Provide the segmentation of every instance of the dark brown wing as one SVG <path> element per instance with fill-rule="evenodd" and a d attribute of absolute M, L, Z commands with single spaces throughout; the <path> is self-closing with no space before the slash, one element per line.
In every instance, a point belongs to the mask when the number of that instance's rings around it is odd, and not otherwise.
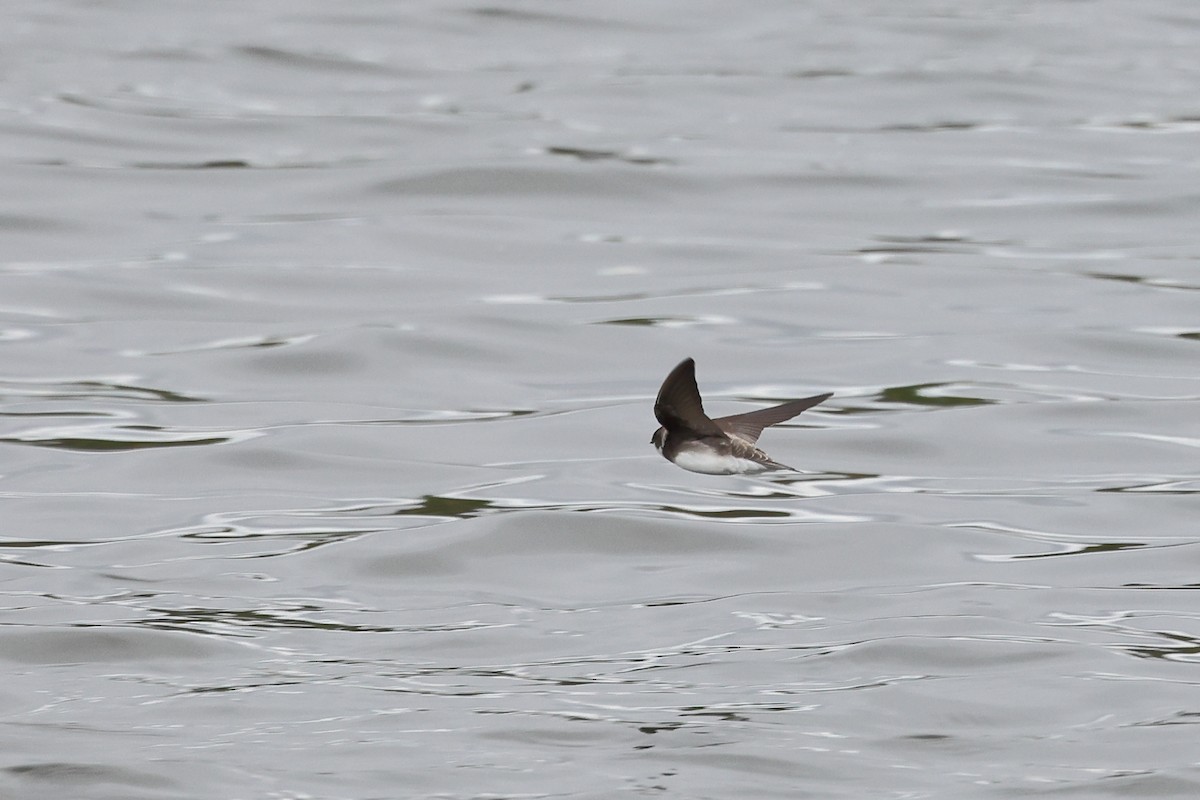
<path fill-rule="evenodd" d="M 775 461 L 759 448 L 738 438 L 731 438 L 730 453 L 737 457 L 753 461 L 762 465 L 768 469 L 795 470 L 791 467 Z"/>
<path fill-rule="evenodd" d="M 675 367 L 664 381 L 659 391 L 654 408 L 655 415 L 659 422 L 669 430 L 685 429 L 698 435 L 725 435 L 721 428 L 705 414 L 695 378 L 695 364 L 693 358 L 687 358 Z"/>
<path fill-rule="evenodd" d="M 726 433 L 735 435 L 754 445 L 764 428 L 790 419 L 831 397 L 833 393 L 826 393 L 816 396 L 787 402 L 777 406 L 720 418 L 713 420 L 715 424 Z"/>

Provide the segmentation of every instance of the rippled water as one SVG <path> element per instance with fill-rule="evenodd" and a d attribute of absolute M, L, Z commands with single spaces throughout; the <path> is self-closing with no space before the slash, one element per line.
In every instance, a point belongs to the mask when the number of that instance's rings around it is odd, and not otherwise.
<path fill-rule="evenodd" d="M 156 3 L 10 3 L 1 11 L 0 404 L 0 665 L 0 794 L 7 798 L 810 798 L 1197 797 L 1198 574 L 1200 251 L 1196 233 L 1200 9 L 1187 2 L 686 4 Z M 748 478 L 687 474 L 653 452 L 651 401 L 668 369 L 690 354 L 715 415 L 831 389 L 834 399 L 763 436 L 768 453 L 805 471 Z"/>

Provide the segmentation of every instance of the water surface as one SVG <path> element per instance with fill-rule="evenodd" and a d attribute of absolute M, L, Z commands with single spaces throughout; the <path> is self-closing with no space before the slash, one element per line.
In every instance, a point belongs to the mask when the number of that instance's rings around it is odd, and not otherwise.
<path fill-rule="evenodd" d="M 811 798 L 1196 797 L 1200 614 L 1196 610 L 1200 273 L 1195 235 L 1198 10 L 1180 1 L 1067 3 L 659 4 L 614 10 L 612 4 L 157 4 L 15 3 L 0 12 L 7 64 L 0 79 L 0 237 L 0 593 L 5 609 L 0 636 L 0 794 L 13 798 Z M 651 402 L 663 376 L 693 355 L 709 411 L 718 415 L 829 390 L 835 398 L 763 437 L 767 451 L 804 471 L 747 478 L 686 474 L 653 452 Z"/>

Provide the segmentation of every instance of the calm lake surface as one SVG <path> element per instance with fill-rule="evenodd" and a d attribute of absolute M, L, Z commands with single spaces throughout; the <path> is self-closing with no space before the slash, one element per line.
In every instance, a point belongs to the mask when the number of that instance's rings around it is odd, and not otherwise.
<path fill-rule="evenodd" d="M 1200 788 L 1200 5 L 1184 0 L 855 3 L 321 2 L 16 1 L 0 12 L 0 482 L 0 795 L 7 800 L 490 798 L 1196 798 Z M 651 448 L 653 398 L 666 372 L 689 355 L 714 416 L 830 390 L 834 399 L 763 436 L 765 450 L 803 472 L 719 478 L 680 471 Z"/>

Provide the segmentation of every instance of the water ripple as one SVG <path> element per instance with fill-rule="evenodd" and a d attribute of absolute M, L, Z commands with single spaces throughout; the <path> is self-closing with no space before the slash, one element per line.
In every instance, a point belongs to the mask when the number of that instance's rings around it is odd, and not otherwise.
<path fill-rule="evenodd" d="M 605 325 L 658 327 L 672 329 L 737 324 L 737 319 L 721 315 L 697 315 L 690 316 L 627 317 L 599 320 L 590 324 Z"/>
<path fill-rule="evenodd" d="M 617 303 L 687 297 L 718 297 L 794 291 L 818 291 L 825 288 L 823 284 L 811 282 L 787 282 L 777 285 L 760 284 L 732 285 L 725 284 L 713 286 L 676 288 L 669 291 L 651 292 L 603 293 L 580 295 L 502 294 L 487 295 L 481 298 L 483 302 L 500 305 L 516 305 Z"/>
<path fill-rule="evenodd" d="M 187 430 L 151 425 L 118 425 L 66 426 L 35 429 L 0 437 L 0 442 L 13 444 L 82 452 L 115 452 L 156 448 L 238 443 L 265 435 L 262 431 L 255 429 L 229 430 Z"/>
<path fill-rule="evenodd" d="M 1090 628 L 1107 631 L 1122 636 L 1125 640 L 1108 643 L 1111 649 L 1139 658 L 1146 658 L 1189 663 L 1200 663 L 1200 637 L 1180 631 L 1146 630 L 1127 621 L 1167 616 L 1178 622 L 1189 616 L 1193 620 L 1200 619 L 1198 615 L 1182 615 L 1178 612 L 1158 612 L 1150 610 L 1126 610 L 1097 615 L 1076 614 L 1056 612 L 1048 616 L 1055 621 L 1043 624 Z M 1149 644 L 1131 643 L 1127 639 L 1149 640 Z"/>
<path fill-rule="evenodd" d="M 585 162 L 613 160 L 639 166 L 674 166 L 677 162 L 672 159 L 639 155 L 625 154 L 618 151 L 559 146 L 552 146 L 544 149 L 545 154 L 553 156 L 567 156 Z"/>
<path fill-rule="evenodd" d="M 971 521 L 944 524 L 948 528 L 976 530 L 999 533 L 1045 545 L 1052 549 L 1035 552 L 1000 554 L 972 554 L 976 560 L 988 562 L 1008 562 L 1064 556 L 1115 553 L 1127 550 L 1158 549 L 1191 545 L 1195 543 L 1194 537 L 1145 537 L 1140 541 L 1126 541 L 1063 533 L 1026 529 L 989 521 Z"/>
<path fill-rule="evenodd" d="M 1100 280 L 1113 281 L 1137 284 L 1155 288 L 1175 290 L 1200 290 L 1200 283 L 1189 282 L 1175 278 L 1146 276 L 1126 273 L 1112 273 L 1090 272 L 1087 276 Z"/>
<path fill-rule="evenodd" d="M 471 409 L 404 409 L 406 415 L 381 419 L 348 420 L 348 423 L 358 425 L 433 425 L 468 422 L 488 422 L 535 415 L 549 415 L 556 412 L 541 414 L 535 409 L 511 409 L 493 410 Z"/>
<path fill-rule="evenodd" d="M 150 350 L 129 349 L 122 351 L 122 355 L 133 357 L 152 356 L 169 356 L 218 350 L 228 350 L 270 348 L 292 346 L 308 343 L 316 338 L 316 334 L 303 334 L 305 335 L 283 336 L 264 335 L 229 338 L 174 348 Z"/>
<path fill-rule="evenodd" d="M 154 387 L 138 385 L 134 376 L 120 376 L 101 379 L 52 380 L 40 379 L 20 379 L 12 378 L 0 379 L 0 398 L 34 398 L 46 400 L 114 400 L 135 400 L 145 402 L 196 403 L 205 402 L 205 398 Z"/>
<path fill-rule="evenodd" d="M 1095 489 L 1097 492 L 1128 493 L 1177 494 L 1200 494 L 1200 478 L 1179 479 L 1175 478 L 1167 478 L 1163 479 L 1152 479 L 1147 482 L 1139 482 L 1117 486 L 1106 486 Z M 1145 477 L 1139 480 L 1147 480 Z"/>

